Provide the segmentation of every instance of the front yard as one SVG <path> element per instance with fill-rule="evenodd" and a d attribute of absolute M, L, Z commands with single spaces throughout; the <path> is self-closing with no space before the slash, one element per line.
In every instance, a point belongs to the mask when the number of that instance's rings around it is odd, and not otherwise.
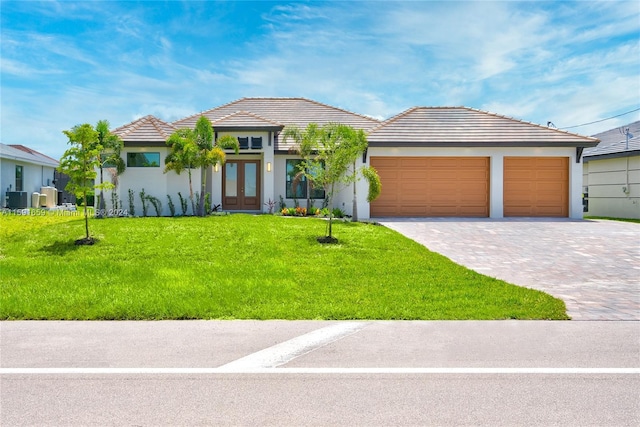
<path fill-rule="evenodd" d="M 360 223 L 335 223 L 334 234 L 341 240 L 339 245 L 319 245 L 316 240 L 326 229 L 322 219 L 238 214 L 203 218 L 126 218 L 90 220 L 91 233 L 100 240 L 93 246 L 75 246 L 73 241 L 84 235 L 83 217 L 43 216 L 0 216 L 0 319 L 511 319 L 567 319 L 564 302 L 541 292 L 519 287 L 473 272 L 384 227 Z"/>

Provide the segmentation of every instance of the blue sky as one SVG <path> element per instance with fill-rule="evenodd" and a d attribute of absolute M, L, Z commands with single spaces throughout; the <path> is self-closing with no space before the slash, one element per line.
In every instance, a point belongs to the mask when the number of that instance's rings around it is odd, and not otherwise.
<path fill-rule="evenodd" d="M 169 122 L 245 97 L 305 97 L 383 120 L 414 106 L 468 106 L 542 124 L 552 121 L 559 129 L 599 120 L 640 108 L 640 1 L 552 2 L 318 1 L 309 2 L 105 1 L 1 1 L 0 141 L 6 144 L 24 144 L 58 159 L 67 147 L 62 131 L 80 123 L 109 119 L 113 129 L 149 113 Z M 617 118 L 568 130 L 588 135 L 640 120 L 640 110 Z"/>

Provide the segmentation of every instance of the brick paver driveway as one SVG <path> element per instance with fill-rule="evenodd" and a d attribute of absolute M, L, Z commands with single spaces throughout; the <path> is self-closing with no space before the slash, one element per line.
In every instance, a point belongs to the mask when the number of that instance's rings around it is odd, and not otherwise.
<path fill-rule="evenodd" d="M 569 315 L 575 320 L 640 320 L 640 224 L 614 221 L 555 219 L 510 219 L 391 218 L 378 221 L 383 225 L 395 230 L 456 262 L 483 274 L 501 279 L 511 283 L 544 291 L 565 301 Z"/>

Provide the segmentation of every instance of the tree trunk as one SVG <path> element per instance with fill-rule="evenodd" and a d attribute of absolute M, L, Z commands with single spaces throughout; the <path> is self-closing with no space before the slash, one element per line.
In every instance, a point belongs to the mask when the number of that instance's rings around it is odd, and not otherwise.
<path fill-rule="evenodd" d="M 199 200 L 199 209 L 198 216 L 204 217 L 205 215 L 204 198 L 205 200 L 206 178 L 206 167 L 202 165 L 201 170 L 201 190 Z"/>
<path fill-rule="evenodd" d="M 306 177 L 306 194 L 307 192 L 306 209 L 307 215 L 311 214 L 310 213 L 310 209 L 311 205 L 310 201 L 311 197 L 310 196 L 311 188 L 310 181 L 308 177 Z"/>
<path fill-rule="evenodd" d="M 192 214 L 195 216 L 196 215 L 196 211 L 192 186 L 192 180 L 191 169 L 188 169 L 189 187 L 189 196 L 191 203 L 192 210 Z"/>
<path fill-rule="evenodd" d="M 89 232 L 88 219 L 87 200 L 87 191 L 83 192 L 84 206 L 85 227 L 86 236 L 86 240 L 89 240 Z"/>
<path fill-rule="evenodd" d="M 334 185 L 332 182 L 331 187 L 330 199 L 329 208 L 329 230 L 328 237 L 332 237 L 332 227 L 333 207 L 333 195 Z"/>
<path fill-rule="evenodd" d="M 95 216 L 97 218 L 103 218 L 103 215 L 106 210 L 106 204 L 104 200 L 103 191 L 102 187 L 100 190 L 99 199 L 98 211 Z M 104 183 L 103 182 L 103 168 L 104 167 L 100 166 L 100 184 Z"/>
<path fill-rule="evenodd" d="M 352 220 L 353 222 L 357 222 L 358 220 L 357 205 L 357 195 L 356 190 L 357 180 L 355 180 L 353 184 L 353 199 L 352 216 Z M 353 164 L 354 174 L 355 176 L 356 170 L 356 166 L 355 162 Z"/>

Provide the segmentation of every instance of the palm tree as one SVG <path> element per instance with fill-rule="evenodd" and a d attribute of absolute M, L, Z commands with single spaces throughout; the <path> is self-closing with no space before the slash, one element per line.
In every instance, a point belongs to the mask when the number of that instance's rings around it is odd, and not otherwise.
<path fill-rule="evenodd" d="M 201 186 L 198 216 L 205 216 L 204 208 L 204 204 L 206 188 L 206 172 L 208 168 L 214 166 L 219 163 L 224 165 L 226 158 L 225 149 L 233 149 L 237 155 L 239 151 L 239 144 L 237 139 L 229 135 L 225 135 L 213 142 L 214 131 L 210 120 L 202 115 L 198 120 L 194 129 L 195 140 L 198 150 L 197 163 L 201 169 Z"/>
<path fill-rule="evenodd" d="M 237 139 L 229 135 L 225 135 L 214 142 L 213 138 L 214 132 L 210 121 L 205 116 L 201 116 L 193 129 L 180 129 L 174 132 L 167 140 L 167 144 L 171 147 L 171 151 L 165 160 L 165 172 L 172 170 L 179 174 L 186 169 L 188 173 L 189 187 L 189 197 L 191 201 L 193 215 L 204 216 L 204 204 L 206 185 L 206 169 L 219 163 L 224 164 L 226 157 L 224 149 L 234 149 L 235 153 L 239 153 L 239 147 Z M 201 167 L 201 188 L 199 204 L 199 208 L 197 212 L 193 194 L 191 169 Z"/>
<path fill-rule="evenodd" d="M 189 193 L 189 198 L 191 202 L 192 212 L 195 216 L 196 212 L 192 184 L 192 169 L 197 166 L 198 149 L 196 143 L 193 129 L 179 129 L 170 135 L 167 141 L 167 145 L 172 149 L 165 159 L 165 173 L 171 170 L 180 175 L 185 169 L 188 173 Z"/>
<path fill-rule="evenodd" d="M 106 120 L 99 120 L 95 128 L 97 133 L 96 148 L 99 153 L 98 159 L 100 172 L 100 184 L 104 182 L 103 172 L 106 167 L 110 168 L 116 175 L 115 179 L 117 183 L 117 176 L 123 173 L 126 167 L 125 163 L 121 157 L 121 151 L 124 144 L 120 137 L 114 134 L 109 131 L 109 122 Z M 105 201 L 103 195 L 103 190 L 104 186 L 100 186 L 99 204 L 97 218 L 102 218 L 105 211 Z M 115 191 L 113 187 L 111 191 Z"/>
<path fill-rule="evenodd" d="M 319 141 L 318 154 L 313 162 L 323 165 L 315 179 L 322 184 L 327 194 L 328 204 L 330 211 L 328 225 L 328 233 L 326 241 L 331 242 L 336 240 L 332 237 L 333 198 L 337 185 L 354 183 L 361 175 L 369 182 L 369 191 L 367 199 L 370 202 L 377 198 L 380 192 L 380 180 L 374 168 L 364 166 L 358 170 L 354 166 L 351 173 L 349 172 L 359 156 L 365 151 L 368 145 L 365 133 L 361 129 L 357 130 L 350 126 L 336 123 L 328 123 L 322 127 Z"/>

